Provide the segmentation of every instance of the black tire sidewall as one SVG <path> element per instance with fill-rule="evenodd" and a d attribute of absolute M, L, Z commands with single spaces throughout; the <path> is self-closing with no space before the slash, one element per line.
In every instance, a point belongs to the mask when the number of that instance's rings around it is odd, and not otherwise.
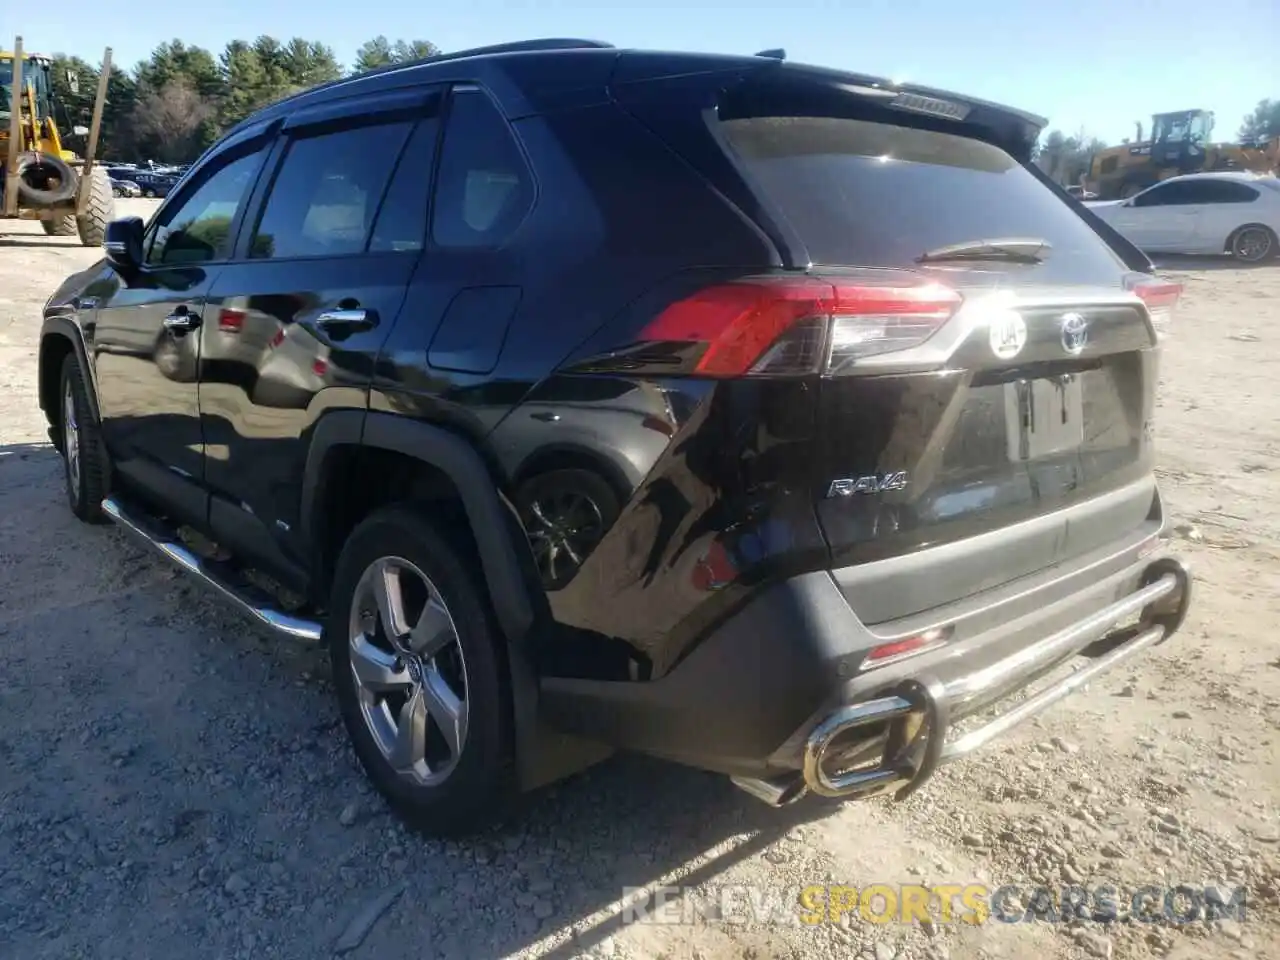
<path fill-rule="evenodd" d="M 326 634 L 339 708 L 357 757 L 374 785 L 405 820 L 427 832 L 445 834 L 465 832 L 500 813 L 513 794 L 513 766 L 511 762 L 511 706 L 502 635 L 486 611 L 491 607 L 480 583 L 474 560 L 413 508 L 386 508 L 362 522 L 346 541 L 335 570 Z M 462 753 L 449 777 L 436 787 L 423 787 L 399 777 L 382 756 L 361 714 L 349 658 L 349 617 L 358 580 L 373 561 L 387 556 L 400 557 L 419 567 L 439 590 L 458 631 L 467 673 L 468 729 Z"/>
<path fill-rule="evenodd" d="M 106 494 L 102 468 L 98 459 L 100 455 L 100 436 L 89 405 L 83 374 L 77 356 L 72 351 L 64 360 L 59 382 L 58 405 L 58 420 L 62 436 L 64 477 L 64 489 L 69 507 L 78 518 L 90 522 L 102 520 L 101 501 Z M 64 406 L 69 387 L 76 411 L 80 477 L 78 488 L 73 489 L 69 458 L 66 454 L 66 425 Z"/>

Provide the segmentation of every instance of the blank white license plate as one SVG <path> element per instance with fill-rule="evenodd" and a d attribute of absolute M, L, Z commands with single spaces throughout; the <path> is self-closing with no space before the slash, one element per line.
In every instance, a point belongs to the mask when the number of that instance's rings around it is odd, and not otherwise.
<path fill-rule="evenodd" d="M 1004 391 L 1008 458 L 1014 463 L 1032 460 L 1079 447 L 1083 440 L 1083 401 L 1080 376 L 1065 375 L 1058 377 L 1017 381 L 1005 384 Z"/>

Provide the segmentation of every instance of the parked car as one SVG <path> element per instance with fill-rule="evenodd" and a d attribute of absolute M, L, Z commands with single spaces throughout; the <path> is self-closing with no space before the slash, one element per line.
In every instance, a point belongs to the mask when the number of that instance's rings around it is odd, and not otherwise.
<path fill-rule="evenodd" d="M 1090 204 L 1090 210 L 1146 252 L 1213 255 L 1227 254 L 1244 263 L 1260 263 L 1280 256 L 1280 179 L 1243 172 L 1199 173 L 1169 178 L 1125 200 L 1105 201 Z"/>
<path fill-rule="evenodd" d="M 113 196 L 129 198 L 138 197 L 142 195 L 141 189 L 136 182 L 125 179 L 117 179 L 112 176 L 111 181 Z"/>
<path fill-rule="evenodd" d="M 366 774 L 400 814 L 442 834 L 481 824 L 518 794 L 626 748 L 718 772 L 773 806 L 813 793 L 846 799 L 917 790 L 937 770 L 1178 631 L 1190 600 L 1189 574 L 1160 539 L 1166 515 L 1152 468 L 1158 350 L 1180 288 L 1154 279 L 1149 260 L 1098 217 L 1065 202 L 1030 159 L 1043 119 L 977 99 L 759 56 L 654 53 L 558 39 L 466 51 L 325 85 L 264 108 L 211 148 L 151 219 L 112 222 L 103 261 L 63 282 L 46 305 L 39 349 L 39 399 L 65 463 L 65 496 L 78 518 L 113 521 L 221 593 L 274 634 L 327 645 L 342 719 Z M 1011 705 L 1008 697 L 1080 654 L 1086 666 Z M 163 335 L 181 346 L 165 363 L 195 376 L 167 376 L 151 346 Z M 221 546 L 212 560 L 182 539 L 186 524 Z M 264 570 L 287 591 L 266 595 L 244 568 Z M 539 563 L 551 542 L 573 563 L 568 572 Z M 983 709 L 995 712 L 961 735 L 953 725 Z"/>

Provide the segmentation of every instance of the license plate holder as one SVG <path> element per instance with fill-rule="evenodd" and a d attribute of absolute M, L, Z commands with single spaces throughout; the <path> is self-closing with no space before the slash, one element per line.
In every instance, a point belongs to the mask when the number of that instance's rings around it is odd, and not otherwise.
<path fill-rule="evenodd" d="M 1083 442 L 1083 396 L 1080 377 L 1072 373 L 1056 377 L 1020 380 L 1004 384 L 1004 393 L 1008 460 L 1017 464 L 1078 448 Z"/>

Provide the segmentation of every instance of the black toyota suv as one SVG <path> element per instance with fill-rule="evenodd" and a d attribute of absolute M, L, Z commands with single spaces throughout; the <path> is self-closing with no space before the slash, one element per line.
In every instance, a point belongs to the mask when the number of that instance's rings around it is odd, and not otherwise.
<path fill-rule="evenodd" d="M 1180 628 L 1190 595 L 1186 569 L 1165 553 L 1151 439 L 1159 344 L 1179 295 L 1140 253 L 1042 175 L 1030 161 L 1040 118 L 964 96 L 788 62 L 779 50 L 751 57 L 645 52 L 554 39 L 464 51 L 341 80 L 268 107 L 231 130 L 190 169 L 147 225 L 134 217 L 110 224 L 103 261 L 62 283 L 46 306 L 39 350 L 39 401 L 65 460 L 66 494 L 78 518 L 115 521 L 280 635 L 326 644 L 347 733 L 372 781 L 401 813 L 437 832 L 470 828 L 511 797 L 625 748 L 721 773 L 766 802 L 912 792 L 936 770 Z"/>

